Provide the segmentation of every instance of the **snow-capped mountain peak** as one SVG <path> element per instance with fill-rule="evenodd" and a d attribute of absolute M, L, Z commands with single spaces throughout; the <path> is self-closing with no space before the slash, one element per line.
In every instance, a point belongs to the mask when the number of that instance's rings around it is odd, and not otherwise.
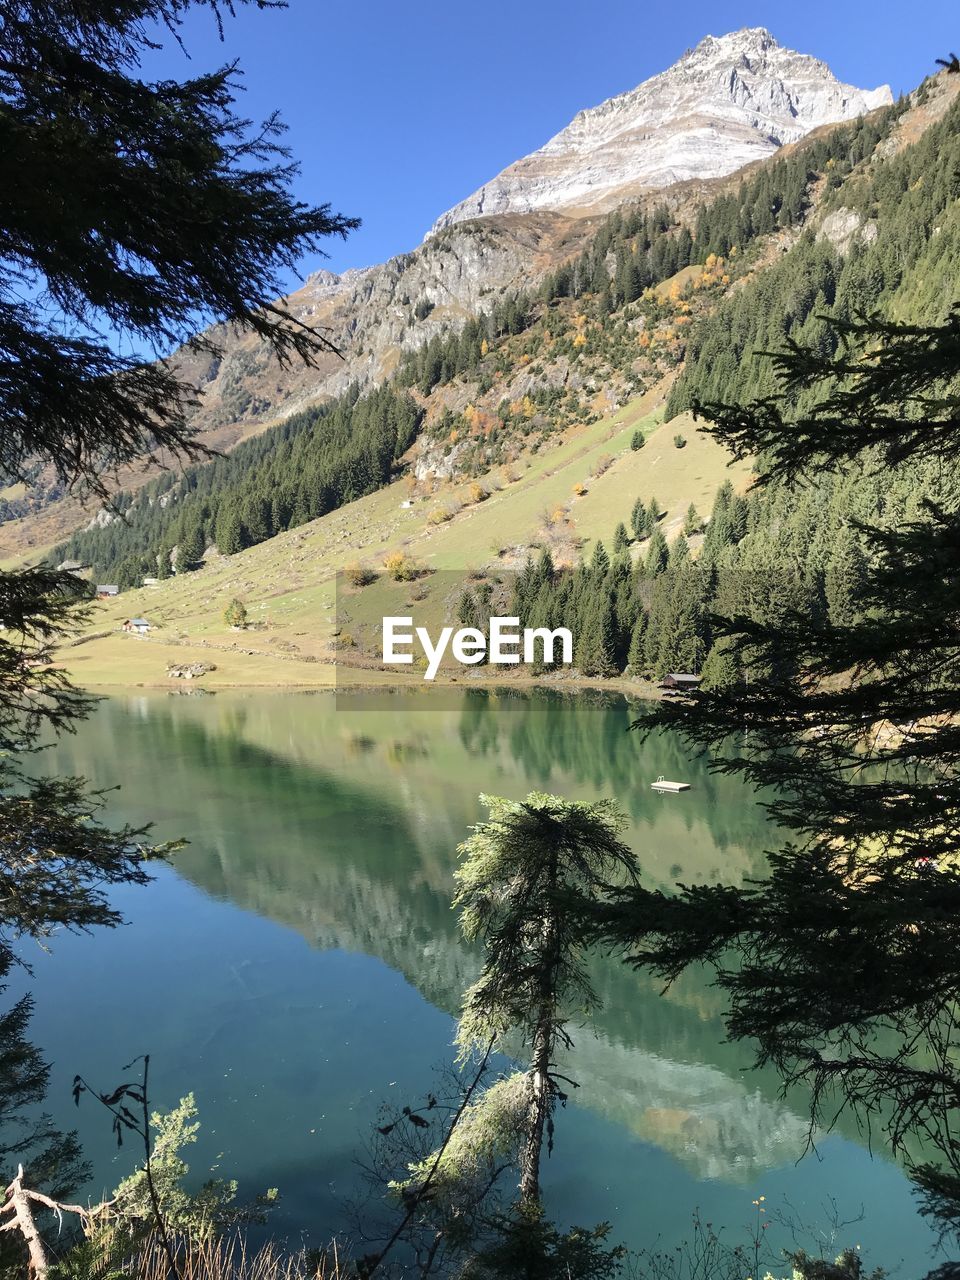
<path fill-rule="evenodd" d="M 581 112 L 564 129 L 534 153 L 518 161 L 438 219 L 431 231 L 471 218 L 544 209 L 584 212 L 608 207 L 628 195 L 693 178 L 719 177 L 767 155 L 821 125 L 851 119 L 893 101 L 889 86 L 865 91 L 839 81 L 823 61 L 782 47 L 765 28 L 748 28 L 719 37 L 707 36 L 668 69 L 631 90 Z"/>

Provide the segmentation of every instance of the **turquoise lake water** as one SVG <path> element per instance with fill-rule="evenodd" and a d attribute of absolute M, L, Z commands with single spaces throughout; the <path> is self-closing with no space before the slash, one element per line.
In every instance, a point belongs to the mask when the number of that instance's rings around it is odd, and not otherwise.
<path fill-rule="evenodd" d="M 152 1054 L 153 1102 L 164 1109 L 192 1089 L 204 1128 L 188 1158 L 198 1179 L 209 1170 L 240 1179 L 242 1196 L 276 1185 L 282 1196 L 269 1228 L 283 1238 L 319 1243 L 350 1228 L 361 1155 L 381 1102 L 415 1102 L 435 1085 L 434 1070 L 452 1061 L 451 1037 L 462 991 L 476 971 L 476 957 L 461 941 L 450 902 L 456 845 L 482 813 L 481 791 L 517 798 L 536 788 L 578 798 L 615 797 L 630 815 L 629 839 L 648 883 L 736 881 L 759 871 L 776 837 L 751 793 L 735 780 L 718 778 L 674 740 L 643 741 L 626 731 L 633 714 L 621 699 L 476 691 L 427 709 L 421 696 L 222 694 L 206 697 L 126 696 L 104 701 L 87 724 L 48 753 L 48 767 L 121 789 L 109 798 L 110 818 L 155 823 L 158 837 L 185 836 L 191 844 L 145 888 L 125 888 L 114 895 L 129 924 L 119 930 L 57 939 L 49 953 L 30 951 L 37 1008 L 30 1033 L 55 1066 L 47 1108 L 62 1126 L 76 1126 L 96 1172 L 88 1194 L 111 1188 L 130 1168 L 135 1152 L 115 1147 L 102 1113 L 72 1107 L 68 1087 L 76 1071 L 106 1087 L 139 1052 Z M 544 1175 L 549 1211 L 563 1222 L 612 1222 L 612 1236 L 636 1247 L 675 1244 L 688 1234 L 694 1210 L 740 1239 L 761 1194 L 772 1217 L 802 1222 L 806 1247 L 861 1244 L 870 1263 L 907 1277 L 929 1267 L 931 1235 L 918 1221 L 906 1178 L 880 1147 L 871 1154 L 852 1121 L 809 1145 L 805 1098 L 780 1099 L 775 1077 L 749 1072 L 749 1047 L 724 1043 L 720 998 L 702 975 L 691 975 L 666 994 L 611 957 L 591 962 L 604 1007 L 577 1035 L 566 1067 L 581 1087 L 557 1119 L 556 1147 Z M 690 793 L 661 797 L 648 787 L 658 773 L 692 782 Z M 789 1246 L 790 1232 L 775 1225 L 770 1239 Z"/>

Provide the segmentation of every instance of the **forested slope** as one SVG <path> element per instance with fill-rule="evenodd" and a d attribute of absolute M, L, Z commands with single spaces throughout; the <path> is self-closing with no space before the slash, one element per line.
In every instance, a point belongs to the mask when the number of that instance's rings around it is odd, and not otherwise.
<path fill-rule="evenodd" d="M 428 487 L 458 474 L 481 477 L 529 452 L 551 447 L 571 425 L 596 420 L 683 362 L 690 336 L 737 281 L 762 268 L 770 242 L 788 243 L 809 216 L 823 187 L 840 186 L 892 134 L 903 111 L 903 103 L 806 141 L 707 200 L 629 206 L 606 219 L 584 251 L 545 277 L 539 290 L 497 298 L 459 329 L 437 335 L 402 360 L 390 384 L 362 397 L 354 386 L 335 403 L 305 412 L 237 447 L 229 457 L 161 476 L 141 490 L 116 499 L 122 521 L 105 514 L 53 554 L 91 564 L 96 578 L 130 588 L 146 577 L 190 570 L 211 546 L 226 556 L 308 521 L 382 485 L 406 466 Z M 417 315 L 426 320 L 432 309 L 426 302 Z"/>

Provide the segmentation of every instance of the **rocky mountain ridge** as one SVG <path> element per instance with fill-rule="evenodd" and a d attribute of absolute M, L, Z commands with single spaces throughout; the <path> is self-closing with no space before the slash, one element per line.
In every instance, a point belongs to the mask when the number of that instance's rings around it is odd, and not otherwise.
<path fill-rule="evenodd" d="M 584 111 L 539 150 L 513 164 L 436 221 L 430 234 L 467 219 L 542 209 L 577 211 L 608 209 L 631 195 L 691 179 L 723 176 L 770 154 L 821 125 L 849 120 L 893 101 L 888 85 L 867 91 L 840 82 L 823 61 L 782 47 L 765 28 L 750 28 L 718 37 L 708 36 L 667 70 L 631 90 Z"/>
<path fill-rule="evenodd" d="M 195 370 L 205 394 L 198 421 L 201 429 L 286 416 L 324 397 L 338 395 L 354 381 L 367 386 L 388 378 L 404 353 L 461 324 L 504 292 L 524 290 L 584 245 L 606 211 L 632 196 L 682 194 L 683 184 L 707 187 L 822 125 L 852 118 L 892 100 L 888 87 L 865 92 L 837 81 L 823 61 L 781 47 L 765 29 L 755 28 L 701 41 L 671 68 L 629 92 L 579 114 L 567 129 L 519 166 L 534 166 L 542 156 L 565 170 L 562 182 L 545 181 L 532 193 L 521 179 L 522 199 L 508 199 L 470 211 L 470 199 L 441 217 L 422 246 L 376 266 L 337 274 L 318 270 L 287 301 L 293 315 L 325 331 L 345 358 L 330 357 L 317 368 L 278 370 L 261 343 L 239 336 L 220 366 Z M 574 207 L 580 188 L 592 191 L 593 208 Z"/>

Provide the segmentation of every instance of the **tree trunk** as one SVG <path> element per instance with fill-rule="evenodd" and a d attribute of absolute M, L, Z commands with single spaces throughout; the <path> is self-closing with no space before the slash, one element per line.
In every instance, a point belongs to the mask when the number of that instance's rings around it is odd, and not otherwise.
<path fill-rule="evenodd" d="M 12 1216 L 0 1226 L 0 1232 L 18 1231 L 26 1242 L 29 1258 L 29 1273 L 33 1280 L 46 1280 L 50 1264 L 50 1260 L 34 1218 L 34 1203 L 51 1211 L 61 1218 L 64 1212 L 77 1215 L 86 1228 L 91 1220 L 108 1209 L 114 1201 L 104 1202 L 94 1207 L 87 1207 L 60 1203 L 40 1192 L 24 1187 L 23 1182 L 23 1166 L 19 1164 L 16 1176 L 6 1189 L 4 1202 L 0 1207 L 0 1217 Z"/>
<path fill-rule="evenodd" d="M 540 969 L 538 983 L 538 1015 L 533 1036 L 530 1073 L 531 1095 L 527 1135 L 520 1161 L 520 1204 L 525 1208 L 540 1206 L 541 1197 L 539 1177 L 545 1127 L 549 1119 L 552 1102 L 552 1088 L 550 1076 L 551 1059 L 555 1041 L 556 987 L 559 964 L 559 930 L 554 907 L 559 876 L 558 854 L 555 849 L 551 857 L 547 881 L 550 906 L 543 918 Z"/>
<path fill-rule="evenodd" d="M 549 1071 L 552 1040 L 552 1019 L 547 1009 L 543 1007 L 534 1037 L 530 1075 L 531 1085 L 531 1097 L 528 1114 L 528 1129 L 520 1160 L 520 1204 L 527 1207 L 538 1205 L 540 1201 L 540 1188 L 539 1177 L 544 1131 L 550 1107 L 550 1084 Z"/>
<path fill-rule="evenodd" d="M 8 1203 L 4 1207 L 4 1212 L 13 1212 L 14 1218 L 4 1226 L 4 1230 L 17 1228 L 28 1247 L 30 1274 L 36 1280 L 46 1280 L 50 1263 L 45 1246 L 35 1222 L 30 1197 L 22 1184 L 23 1169 L 21 1164 L 16 1177 L 7 1188 Z"/>

